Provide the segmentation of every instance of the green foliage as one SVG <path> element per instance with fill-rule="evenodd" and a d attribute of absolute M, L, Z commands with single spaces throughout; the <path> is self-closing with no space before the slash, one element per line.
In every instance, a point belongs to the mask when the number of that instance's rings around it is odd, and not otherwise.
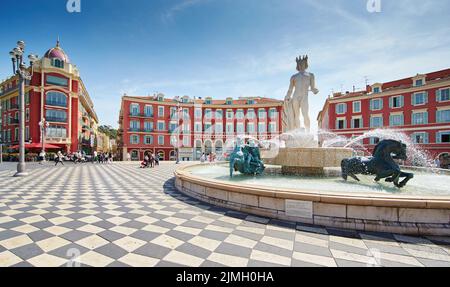
<path fill-rule="evenodd" d="M 98 131 L 105 134 L 111 138 L 109 139 L 117 139 L 117 133 L 118 131 L 110 126 L 104 125 L 98 127 Z"/>

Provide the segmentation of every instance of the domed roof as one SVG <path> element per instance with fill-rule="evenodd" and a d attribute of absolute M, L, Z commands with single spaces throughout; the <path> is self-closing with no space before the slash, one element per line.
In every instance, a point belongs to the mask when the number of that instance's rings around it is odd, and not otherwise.
<path fill-rule="evenodd" d="M 45 57 L 51 59 L 55 59 L 55 58 L 63 61 L 67 63 L 70 63 L 70 59 L 69 58 L 62 48 L 60 46 L 60 42 L 58 39 L 56 46 L 56 47 L 50 49 L 45 53 Z"/>

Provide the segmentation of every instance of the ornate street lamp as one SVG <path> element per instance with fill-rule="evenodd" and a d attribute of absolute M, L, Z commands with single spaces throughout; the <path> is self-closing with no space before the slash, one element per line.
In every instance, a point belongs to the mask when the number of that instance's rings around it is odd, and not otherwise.
<path fill-rule="evenodd" d="M 30 63 L 31 71 L 29 71 L 24 61 L 23 60 L 23 56 L 25 52 L 25 41 L 18 41 L 16 46 L 9 54 L 12 60 L 13 68 L 13 73 L 19 77 L 19 104 L 20 102 L 19 113 L 19 162 L 17 166 L 17 172 L 14 176 L 18 177 L 27 175 L 26 171 L 25 158 L 25 85 L 27 80 L 31 80 L 33 72 L 33 64 L 38 60 L 38 56 L 32 54 L 28 56 Z"/>
<path fill-rule="evenodd" d="M 45 162 L 45 144 L 46 132 L 49 126 L 49 121 L 48 123 L 44 117 L 39 123 L 39 125 L 41 129 L 41 138 L 42 148 L 42 152 L 44 156 L 42 160 L 43 161 Z"/>

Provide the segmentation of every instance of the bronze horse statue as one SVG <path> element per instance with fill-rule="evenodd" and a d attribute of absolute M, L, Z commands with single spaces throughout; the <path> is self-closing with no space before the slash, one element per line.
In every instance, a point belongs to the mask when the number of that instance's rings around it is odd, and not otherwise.
<path fill-rule="evenodd" d="M 394 140 L 383 140 L 378 143 L 374 149 L 372 157 L 356 157 L 348 159 L 344 159 L 341 163 L 342 176 L 345 181 L 349 176 L 358 181 L 360 181 L 356 174 L 372 175 L 376 175 L 375 181 L 380 181 L 381 179 L 386 178 L 385 182 L 393 182 L 396 187 L 401 188 L 405 186 L 409 180 L 410 180 L 415 176 L 411 173 L 402 172 L 398 164 L 393 159 L 406 160 L 407 158 L 406 149 L 406 145 L 401 142 Z M 400 181 L 401 178 L 405 178 L 401 182 Z"/>

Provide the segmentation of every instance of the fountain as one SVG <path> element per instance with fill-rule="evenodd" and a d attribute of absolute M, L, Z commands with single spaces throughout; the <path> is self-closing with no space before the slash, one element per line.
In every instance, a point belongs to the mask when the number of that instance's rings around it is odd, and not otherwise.
<path fill-rule="evenodd" d="M 260 162 L 259 151 L 240 145 L 237 139 L 235 154 L 231 156 L 231 165 L 227 163 L 212 165 L 197 164 L 180 167 L 175 173 L 177 189 L 183 193 L 212 204 L 256 215 L 317 225 L 366 231 L 388 232 L 415 235 L 429 235 L 450 236 L 450 172 L 436 169 L 431 172 L 431 162 L 425 153 L 411 141 L 409 137 L 397 131 L 387 130 L 374 130 L 354 139 L 346 139 L 325 131 L 320 131 L 319 136 L 324 141 L 320 148 L 318 142 L 309 132 L 308 92 L 318 93 L 314 80 L 314 75 L 307 72 L 307 57 L 297 58 L 297 69 L 299 73 L 293 76 L 283 109 L 283 128 L 286 132 L 277 138 L 265 141 L 252 140 L 261 147 L 261 156 L 265 163 Z M 383 142 L 399 146 L 401 150 L 394 157 L 410 160 L 414 163 L 428 168 L 414 171 L 414 179 L 408 168 L 401 171 L 393 159 L 387 167 L 366 168 L 370 161 L 380 161 L 379 154 L 374 153 L 374 159 L 351 158 L 358 152 L 368 153 L 361 144 L 362 140 L 371 137 L 377 137 Z M 363 173 L 357 177 L 359 181 L 346 181 L 341 177 L 341 173 L 350 176 Z M 306 127 L 301 128 L 299 114 L 301 109 Z M 371 173 L 377 174 L 376 180 L 387 177 L 387 181 L 375 181 Z M 230 168 L 241 172 L 230 176 Z M 398 175 L 404 175 L 406 179 L 400 183 Z M 382 158 L 390 157 L 390 152 L 386 152 Z M 256 157 L 250 157 L 244 153 L 253 153 Z"/>

